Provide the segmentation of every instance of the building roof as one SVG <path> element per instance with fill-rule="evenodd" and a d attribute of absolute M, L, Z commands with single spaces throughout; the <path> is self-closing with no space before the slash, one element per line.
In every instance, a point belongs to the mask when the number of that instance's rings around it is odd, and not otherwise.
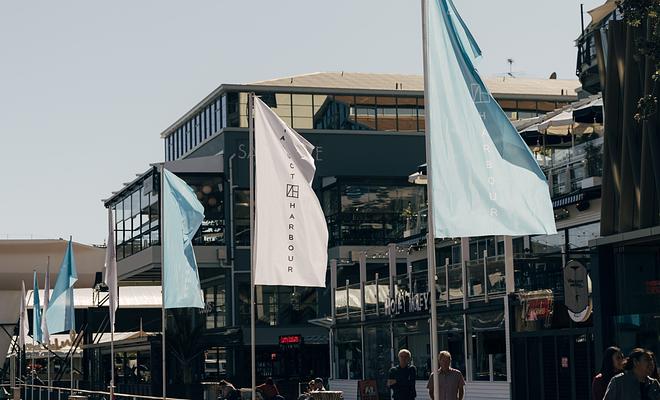
<path fill-rule="evenodd" d="M 243 84 L 223 84 L 208 95 L 190 110 L 173 123 L 160 134 L 161 138 L 166 138 L 181 125 L 213 101 L 222 93 L 228 90 L 259 90 L 259 88 L 285 88 L 339 90 L 361 90 L 399 92 L 407 94 L 417 92 L 421 95 L 423 91 L 423 75 L 371 73 L 335 72 L 317 72 Z M 579 80 L 524 78 L 505 76 L 488 78 L 484 80 L 487 87 L 496 98 L 573 101 L 577 99 L 576 90 L 580 88 Z"/>
<path fill-rule="evenodd" d="M 250 83 L 250 85 L 260 86 L 295 87 L 337 89 L 393 90 L 418 91 L 424 91 L 423 75 L 386 74 L 341 72 L 319 72 Z M 502 76 L 483 79 L 486 85 L 493 95 L 533 95 L 576 96 L 576 90 L 581 86 L 578 80 L 523 78 Z"/>
<path fill-rule="evenodd" d="M 68 240 L 60 239 L 36 239 L 34 240 L 0 240 L 0 290 L 13 290 L 20 291 L 22 281 L 26 281 L 26 286 L 30 288 L 33 278 L 33 272 L 36 268 L 40 285 L 43 285 L 43 279 L 47 263 L 50 257 L 51 286 L 54 285 L 64 255 L 68 244 Z M 78 275 L 77 285 L 91 287 L 94 282 L 96 273 L 103 271 L 105 258 L 105 248 L 73 242 L 73 249 Z"/>

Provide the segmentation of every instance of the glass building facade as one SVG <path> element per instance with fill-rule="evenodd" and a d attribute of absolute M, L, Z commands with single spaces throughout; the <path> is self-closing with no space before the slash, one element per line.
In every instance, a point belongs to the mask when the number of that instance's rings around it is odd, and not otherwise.
<path fill-rule="evenodd" d="M 256 93 L 287 125 L 295 129 L 305 131 L 351 131 L 360 130 L 386 132 L 423 132 L 425 128 L 424 98 L 420 95 L 357 95 L 345 94 L 319 89 L 314 93 L 278 92 L 266 91 Z M 228 91 L 216 98 L 202 105 L 180 122 L 165 139 L 165 159 L 169 161 L 187 156 L 192 151 L 226 128 L 248 128 L 247 102 L 248 92 Z M 511 120 L 535 117 L 566 105 L 566 101 L 554 101 L 514 100 L 497 100 Z"/>
<path fill-rule="evenodd" d="M 291 287 L 259 287 L 256 292 L 256 312 L 258 331 L 257 379 L 273 377 L 283 393 L 295 393 L 287 379 L 294 375 L 298 381 L 319 376 L 340 380 L 377 379 L 382 398 L 390 398 L 383 382 L 399 348 L 410 348 L 421 381 L 429 378 L 430 366 L 428 310 L 422 307 L 385 315 L 388 297 L 399 298 L 410 308 L 410 299 L 428 291 L 424 235 L 427 220 L 426 187 L 409 183 L 408 177 L 424 160 L 425 109 L 422 91 L 347 89 L 324 87 L 279 87 L 227 85 L 219 88 L 164 132 L 165 161 L 185 160 L 214 155 L 222 158 L 222 174 L 179 174 L 192 187 L 205 208 L 205 220 L 194 240 L 195 246 L 217 246 L 218 254 L 205 253 L 207 263 L 199 269 L 206 306 L 203 312 L 205 353 L 201 375 L 206 379 L 229 379 L 241 386 L 249 385 L 244 372 L 249 369 L 249 349 L 244 338 L 249 337 L 250 297 L 250 236 L 247 131 L 247 94 L 254 91 L 284 122 L 307 137 L 322 153 L 316 153 L 317 175 L 313 185 L 323 209 L 329 232 L 329 251 L 340 264 L 335 287 L 326 289 Z M 517 283 L 544 288 L 547 284 L 530 271 L 556 271 L 554 250 L 570 242 L 583 243 L 588 232 L 565 231 L 560 238 L 514 238 L 513 245 L 517 260 L 508 268 L 504 257 L 504 237 L 474 238 L 463 244 L 459 238 L 436 243 L 436 284 L 440 316 L 438 330 L 440 347 L 453 353 L 453 366 L 461 370 L 470 382 L 507 383 L 509 357 L 504 339 L 508 323 L 505 316 L 507 268 L 513 272 Z M 155 170 L 143 175 L 107 202 L 116 215 L 118 258 L 123 260 L 158 242 L 158 178 Z M 562 106 L 571 95 L 553 101 L 497 99 L 513 120 Z M 282 346 L 275 340 L 279 334 L 299 334 L 303 343 L 299 349 Z M 366 279 L 361 279 L 358 264 L 344 254 L 368 253 Z M 382 249 L 399 241 L 395 265 L 391 268 Z M 547 251 L 546 259 L 528 257 L 532 248 Z M 332 320 L 332 340 L 328 334 L 327 320 Z M 549 273 L 545 281 L 557 278 Z"/>

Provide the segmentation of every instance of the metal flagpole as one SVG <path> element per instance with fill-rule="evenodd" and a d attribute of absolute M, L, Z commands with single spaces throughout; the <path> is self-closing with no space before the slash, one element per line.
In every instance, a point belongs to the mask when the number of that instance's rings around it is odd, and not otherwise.
<path fill-rule="evenodd" d="M 166 378 L 166 314 L 164 292 L 165 288 L 164 283 L 164 245 L 163 234 L 164 230 L 163 219 L 163 198 L 164 176 L 164 164 L 162 164 L 160 168 L 160 187 L 159 196 L 160 214 L 159 218 L 160 226 L 160 239 L 161 247 L 160 245 L 161 267 L 161 290 L 162 306 L 161 310 L 162 328 L 162 350 L 161 348 L 162 355 L 161 359 L 162 367 L 162 395 L 163 399 L 166 399 L 167 382 Z"/>
<path fill-rule="evenodd" d="M 35 345 L 35 341 L 34 337 L 36 332 L 37 327 L 34 324 L 34 316 L 33 318 L 33 329 L 32 340 L 31 363 L 30 373 L 31 379 L 31 399 L 34 399 L 34 368 L 35 364 L 34 355 Z M 34 303 L 35 295 L 34 286 L 33 288 L 33 314 L 37 311 L 35 307 L 35 301 Z M 36 273 L 36 269 L 34 269 L 32 273 Z"/>
<path fill-rule="evenodd" d="M 75 336 L 72 336 L 70 331 L 70 338 L 72 337 L 74 338 L 71 342 L 70 359 L 70 387 L 71 391 L 70 394 L 73 394 L 73 390 L 74 386 L 73 379 L 74 379 L 73 374 L 74 362 L 73 364 L 74 349 Z"/>
<path fill-rule="evenodd" d="M 114 324 L 111 324 L 111 358 L 110 362 L 111 374 L 110 389 L 109 387 L 110 395 L 110 400 L 114 400 L 114 328 Z M 113 312 L 112 309 L 111 312 Z"/>
<path fill-rule="evenodd" d="M 51 376 L 51 365 L 50 342 L 50 332 L 48 332 L 49 339 L 47 344 L 46 345 L 48 358 L 47 362 L 48 374 L 48 392 L 50 395 L 52 385 Z M 48 256 L 47 260 L 47 274 L 49 274 L 50 262 L 50 256 Z M 50 287 L 44 288 L 44 290 L 48 290 L 49 292 L 49 298 L 50 296 Z M 46 309 L 44 307 L 44 312 L 41 318 L 45 318 L 45 313 Z M 48 279 L 48 285 L 50 286 L 50 279 Z M 48 300 L 50 303 L 50 298 Z"/>
<path fill-rule="evenodd" d="M 248 115 L 249 137 L 249 156 L 250 194 L 250 247 L 251 283 L 250 301 L 251 311 L 251 395 L 252 400 L 256 400 L 256 344 L 255 299 L 255 267 L 254 263 L 256 250 L 254 243 L 255 233 L 254 229 L 255 209 L 254 170 L 255 155 L 254 146 L 254 93 L 248 94 Z"/>
<path fill-rule="evenodd" d="M 427 3 L 428 0 L 421 0 L 422 20 L 423 61 L 424 69 L 424 98 L 426 114 L 425 133 L 426 160 L 427 168 L 427 193 L 428 209 L 427 213 L 428 217 L 427 250 L 428 256 L 428 285 L 430 293 L 431 302 L 430 313 L 431 313 L 430 332 L 431 368 L 433 372 L 433 386 L 434 398 L 438 396 L 439 390 L 438 363 L 437 357 L 438 351 L 437 322 L 437 315 L 436 311 L 437 307 L 436 290 L 436 272 L 434 218 L 433 213 L 431 167 L 432 160 L 430 146 L 430 110 L 428 106 L 429 101 L 428 92 L 429 77 L 428 76 L 428 45 L 427 36 L 428 32 L 427 21 L 428 10 Z"/>
<path fill-rule="evenodd" d="M 70 363 L 70 386 L 71 390 L 70 394 L 73 395 L 74 383 L 74 378 L 73 374 L 74 364 L 73 360 L 74 356 L 74 352 L 75 332 L 76 334 L 75 327 L 74 323 L 70 332 L 70 338 L 74 338 L 71 340 Z M 71 298 L 71 304 L 74 304 L 74 292 L 73 287 L 68 288 Z M 72 314 L 71 318 L 75 318 L 75 304 L 72 311 L 71 309 Z M 72 237 L 70 234 L 70 242 L 72 241 Z M 73 331 L 73 335 L 71 334 Z"/>

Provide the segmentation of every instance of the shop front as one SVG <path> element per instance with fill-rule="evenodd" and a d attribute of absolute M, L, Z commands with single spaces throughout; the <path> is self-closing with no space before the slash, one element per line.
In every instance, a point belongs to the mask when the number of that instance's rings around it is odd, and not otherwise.
<path fill-rule="evenodd" d="M 332 330 L 332 350 L 331 389 L 343 391 L 345 400 L 356 399 L 359 381 L 375 381 L 379 399 L 390 399 L 390 391 L 386 384 L 390 368 L 398 363 L 397 354 L 400 349 L 408 349 L 412 355 L 412 363 L 417 369 L 417 399 L 429 398 L 426 387 L 431 371 L 430 326 L 430 302 L 425 254 L 425 249 L 397 251 L 397 246 L 389 245 L 388 255 L 397 253 L 396 260 L 377 259 L 378 255 L 360 257 L 356 268 L 361 269 L 362 283 L 352 283 L 342 278 L 347 275 L 342 270 L 350 269 L 351 265 L 340 266 L 337 281 L 345 283 L 334 290 L 334 326 Z M 509 398 L 510 392 L 505 295 L 503 255 L 494 254 L 475 260 L 461 261 L 459 252 L 457 263 L 451 264 L 452 257 L 444 257 L 446 263 L 437 267 L 436 276 L 438 350 L 452 353 L 452 366 L 461 371 L 466 381 L 466 399 L 495 398 Z M 450 254 L 452 250 L 438 248 L 438 255 Z"/>

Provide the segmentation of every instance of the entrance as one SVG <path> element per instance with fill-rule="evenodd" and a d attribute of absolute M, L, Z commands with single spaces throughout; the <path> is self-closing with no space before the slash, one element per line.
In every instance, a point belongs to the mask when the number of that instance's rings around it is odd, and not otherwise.
<path fill-rule="evenodd" d="M 511 348 L 512 356 L 512 379 L 513 399 L 564 400 L 578 400 L 591 398 L 591 382 L 595 372 L 593 339 L 590 330 L 582 330 L 572 329 L 567 332 L 548 331 L 543 335 L 518 335 L 512 338 Z"/>

